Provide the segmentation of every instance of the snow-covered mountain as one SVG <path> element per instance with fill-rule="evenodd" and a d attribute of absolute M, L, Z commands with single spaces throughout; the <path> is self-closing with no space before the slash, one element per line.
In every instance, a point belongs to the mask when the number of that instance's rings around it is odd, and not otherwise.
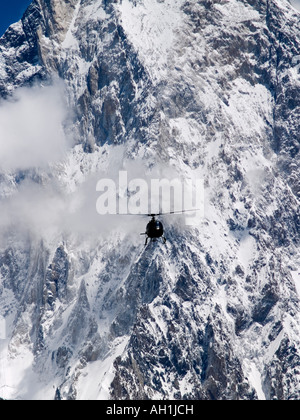
<path fill-rule="evenodd" d="M 300 120 L 300 12 L 284 0 L 34 0 L 20 22 L 11 26 L 0 40 L 0 164 L 0 398 L 13 399 L 300 399 L 300 301 L 299 208 L 300 186 L 299 144 Z M 96 183 L 101 176 L 116 179 L 120 170 L 127 170 L 129 176 L 150 179 L 153 174 L 160 177 L 203 178 L 205 187 L 205 214 L 191 227 L 185 227 L 182 215 L 163 218 L 168 243 L 151 243 L 146 249 L 140 235 L 148 220 L 137 216 L 100 217 L 96 212 Z"/>

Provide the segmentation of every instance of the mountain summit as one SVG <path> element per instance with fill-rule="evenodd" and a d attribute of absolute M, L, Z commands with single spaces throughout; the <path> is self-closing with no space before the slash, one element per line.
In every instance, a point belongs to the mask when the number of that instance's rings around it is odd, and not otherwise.
<path fill-rule="evenodd" d="M 7 399 L 300 399 L 300 236 L 300 164 L 299 160 L 300 104 L 300 13 L 286 0 L 34 0 L 20 22 L 11 26 L 0 40 L 0 212 L 0 397 Z M 100 177 L 115 180 L 124 169 L 133 178 L 155 178 L 204 179 L 205 211 L 193 226 L 186 227 L 181 216 L 164 217 L 167 243 L 150 243 L 146 249 L 140 235 L 149 220 L 138 216 L 101 216 L 96 213 L 97 182 Z"/>

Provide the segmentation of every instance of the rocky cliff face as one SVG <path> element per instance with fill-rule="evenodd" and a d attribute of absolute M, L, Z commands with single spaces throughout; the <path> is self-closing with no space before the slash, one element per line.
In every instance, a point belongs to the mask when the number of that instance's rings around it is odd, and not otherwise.
<path fill-rule="evenodd" d="M 299 356 L 300 345 L 299 270 L 299 109 L 299 13 L 285 0 L 144 0 L 100 1 L 34 0 L 19 23 L 12 25 L 0 41 L 0 92 L 4 108 L 20 87 L 51 86 L 62 79 L 68 117 L 63 120 L 64 131 L 74 144 L 61 162 L 51 162 L 49 167 L 1 172 L 1 202 L 6 210 L 8 201 L 16 205 L 21 194 L 24 209 L 24 186 L 30 184 L 60 198 L 45 203 L 51 210 L 36 229 L 36 220 L 25 226 L 14 221 L 2 229 L 0 260 L 0 396 L 5 398 L 90 399 L 96 398 L 137 399 L 300 399 Z M 205 181 L 205 215 L 193 228 L 184 227 L 180 218 L 164 220 L 168 241 L 166 245 L 155 243 L 144 249 L 139 234 L 148 220 L 116 218 L 108 223 L 95 214 L 95 179 L 102 174 L 112 174 L 124 168 L 140 175 L 156 167 L 162 175 L 169 171 L 185 178 L 196 172 Z M 36 193 L 30 204 L 43 212 L 40 193 Z M 74 207 L 79 199 L 87 202 L 74 217 Z"/>

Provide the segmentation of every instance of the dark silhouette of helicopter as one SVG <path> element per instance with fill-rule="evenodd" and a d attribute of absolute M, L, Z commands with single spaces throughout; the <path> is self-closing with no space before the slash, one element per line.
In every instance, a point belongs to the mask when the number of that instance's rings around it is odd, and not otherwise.
<path fill-rule="evenodd" d="M 147 224 L 146 231 L 145 233 L 141 233 L 141 235 L 146 235 L 145 246 L 148 244 L 149 239 L 153 242 L 157 240 L 158 238 L 162 238 L 164 244 L 165 242 L 166 244 L 166 239 L 164 235 L 164 229 L 163 224 L 154 217 L 162 215 L 160 214 L 149 214 L 148 216 L 152 217 L 151 221 Z"/>
<path fill-rule="evenodd" d="M 158 240 L 156 239 L 162 238 L 163 243 L 165 244 L 167 240 L 165 236 L 164 235 L 164 228 L 162 222 L 156 219 L 156 217 L 166 215 L 178 214 L 182 214 L 188 212 L 192 212 L 199 211 L 199 209 L 192 209 L 194 210 L 173 211 L 168 213 L 148 214 L 142 215 L 151 217 L 151 221 L 147 224 L 145 233 L 141 233 L 141 235 L 146 235 L 145 246 L 147 246 L 149 238 L 151 242 L 154 242 Z"/>

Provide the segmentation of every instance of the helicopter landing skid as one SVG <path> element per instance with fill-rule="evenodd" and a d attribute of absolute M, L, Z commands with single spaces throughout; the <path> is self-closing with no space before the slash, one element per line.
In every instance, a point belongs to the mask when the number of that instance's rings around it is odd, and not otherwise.
<path fill-rule="evenodd" d="M 157 242 L 159 238 L 152 238 L 146 237 L 145 244 L 145 248 L 148 244 L 149 238 L 150 240 L 150 242 Z M 162 240 L 163 244 L 166 244 L 167 240 L 163 235 Z"/>

